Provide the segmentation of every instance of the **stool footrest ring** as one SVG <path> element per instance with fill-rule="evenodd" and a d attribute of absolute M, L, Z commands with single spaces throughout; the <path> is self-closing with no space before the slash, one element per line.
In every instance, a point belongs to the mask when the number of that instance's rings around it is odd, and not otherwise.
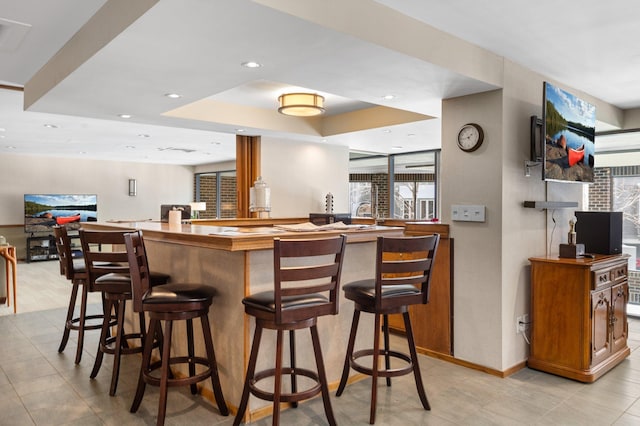
<path fill-rule="evenodd" d="M 84 330 L 94 330 L 102 328 L 103 315 L 91 315 L 85 316 L 85 323 Z M 66 328 L 72 330 L 80 330 L 80 317 L 74 318 L 66 322 Z M 100 322 L 95 324 L 86 324 L 86 321 L 91 321 L 94 320 L 100 320 Z M 111 325 L 115 325 L 115 323 Z"/>
<path fill-rule="evenodd" d="M 191 364 L 197 364 L 209 367 L 205 370 L 192 376 L 176 378 L 169 377 L 167 381 L 167 386 L 170 387 L 191 385 L 207 379 L 212 376 L 212 370 L 209 366 L 208 358 L 200 357 L 194 357 L 182 356 L 180 357 L 172 357 L 169 361 L 169 366 L 173 365 L 182 364 L 190 365 Z M 161 369 L 162 361 L 160 360 L 151 364 L 148 370 L 143 372 L 143 376 L 145 383 L 156 386 L 160 386 L 160 378 L 152 375 L 153 372 Z"/>
<path fill-rule="evenodd" d="M 115 354 L 115 348 L 116 336 L 112 336 L 107 338 L 105 344 L 101 343 L 100 346 L 102 352 L 113 355 Z M 138 340 L 142 341 L 143 337 L 141 333 L 128 333 L 130 334 L 125 334 L 121 337 L 123 345 L 132 340 Z M 142 353 L 142 345 L 133 347 L 127 346 L 123 347 L 119 350 L 121 354 L 127 354 Z M 157 340 L 154 344 L 154 348 L 159 346 Z"/>
<path fill-rule="evenodd" d="M 298 368 L 294 369 L 287 367 L 282 369 L 282 376 L 291 377 L 292 373 L 296 376 L 304 376 L 316 381 L 314 385 L 307 389 L 293 393 L 280 393 L 280 402 L 297 402 L 311 398 L 321 392 L 321 387 L 319 377 L 317 372 L 306 369 Z M 275 376 L 276 370 L 273 368 L 254 373 L 254 378 L 249 382 L 249 387 L 252 394 L 261 399 L 274 402 L 274 393 L 266 391 L 256 386 L 257 382 L 266 378 Z"/>
<path fill-rule="evenodd" d="M 410 357 L 406 354 L 395 351 L 389 351 L 388 355 L 393 358 L 405 361 L 408 364 L 400 368 L 387 369 L 383 368 L 377 370 L 379 377 L 395 377 L 405 375 L 413 372 L 413 364 Z M 350 362 L 351 368 L 363 374 L 371 376 L 373 375 L 373 369 L 370 367 L 366 367 L 358 363 L 356 359 L 367 356 L 371 356 L 375 353 L 373 349 L 365 349 L 363 350 L 355 351 L 352 356 Z M 380 359 L 384 359 L 385 352 L 381 348 L 378 352 Z"/>

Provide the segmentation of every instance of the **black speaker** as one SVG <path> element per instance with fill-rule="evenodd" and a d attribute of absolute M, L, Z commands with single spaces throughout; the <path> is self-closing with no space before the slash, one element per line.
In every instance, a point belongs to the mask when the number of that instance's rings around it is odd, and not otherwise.
<path fill-rule="evenodd" d="M 621 212 L 585 211 L 576 211 L 575 214 L 577 221 L 575 227 L 577 243 L 581 243 L 585 245 L 585 252 L 599 254 L 618 254 L 622 253 L 622 223 L 623 217 Z"/>

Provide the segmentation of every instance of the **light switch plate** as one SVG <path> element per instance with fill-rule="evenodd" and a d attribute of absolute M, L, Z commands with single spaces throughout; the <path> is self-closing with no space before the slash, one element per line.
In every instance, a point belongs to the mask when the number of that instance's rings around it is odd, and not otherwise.
<path fill-rule="evenodd" d="M 451 205 L 451 216 L 453 221 L 485 222 L 485 205 Z"/>

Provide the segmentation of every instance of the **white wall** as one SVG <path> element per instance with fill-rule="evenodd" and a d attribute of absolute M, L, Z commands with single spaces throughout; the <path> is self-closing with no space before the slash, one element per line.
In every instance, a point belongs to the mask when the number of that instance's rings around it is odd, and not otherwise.
<path fill-rule="evenodd" d="M 501 312 L 499 308 L 502 289 L 501 271 L 502 267 L 501 249 L 502 245 L 502 199 L 501 195 L 502 163 L 502 91 L 494 91 L 486 93 L 443 101 L 441 172 L 443 222 L 451 224 L 451 234 L 454 239 L 455 252 L 454 269 L 454 355 L 458 358 L 496 369 L 501 368 Z M 483 127 L 485 136 L 483 144 L 477 151 L 466 153 L 457 148 L 456 139 L 460 126 L 470 122 L 478 123 Z M 451 204 L 485 205 L 486 222 L 451 222 Z"/>
<path fill-rule="evenodd" d="M 530 312 L 530 257 L 557 255 L 560 242 L 566 242 L 569 220 L 582 206 L 586 185 L 542 181 L 540 167 L 533 169 L 529 178 L 524 175 L 524 163 L 530 156 L 530 115 L 542 115 L 542 94 L 544 77 L 505 60 L 503 89 L 490 92 L 443 101 L 441 182 L 443 221 L 451 224 L 451 234 L 455 241 L 454 282 L 454 355 L 458 358 L 501 371 L 506 371 L 525 361 L 528 355 L 528 345 L 521 335 L 516 334 L 516 317 Z M 454 144 L 459 127 L 468 122 L 480 123 L 485 129 L 485 142 L 480 149 L 472 153 L 461 152 Z M 451 204 L 478 204 L 486 206 L 486 223 L 452 222 L 450 216 Z M 598 114 L 599 120 L 612 123 L 619 121 L 619 110 L 576 90 L 551 81 L 594 104 L 603 114 Z M 537 210 L 523 207 L 524 200 L 539 201 L 577 201 L 579 206 L 575 209 Z"/>
<path fill-rule="evenodd" d="M 348 169 L 349 161 L 348 147 L 293 141 L 262 136 L 261 141 L 261 173 L 263 179 L 271 189 L 271 217 L 277 218 L 288 217 L 306 217 L 311 213 L 325 213 L 325 195 L 330 192 L 334 197 L 334 213 L 348 213 L 349 181 Z"/>
<path fill-rule="evenodd" d="M 24 222 L 23 197 L 24 193 L 83 193 L 98 194 L 98 220 L 136 220 L 149 219 L 160 220 L 160 204 L 183 203 L 192 202 L 193 192 L 193 166 L 158 165 L 142 163 L 68 159 L 13 155 L 1 155 L 0 160 L 0 179 L 3 183 L 0 187 L 0 226 L 6 227 L 11 225 L 22 227 Z M 18 257 L 24 257 L 24 248 L 26 236 L 20 228 L 5 228 L 0 233 L 11 237 L 10 242 L 18 248 Z M 137 197 L 128 196 L 128 181 L 131 177 L 137 180 Z"/>

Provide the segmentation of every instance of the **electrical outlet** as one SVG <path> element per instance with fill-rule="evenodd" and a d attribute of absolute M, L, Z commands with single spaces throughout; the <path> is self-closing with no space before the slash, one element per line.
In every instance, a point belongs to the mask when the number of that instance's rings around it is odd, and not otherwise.
<path fill-rule="evenodd" d="M 523 315 L 516 318 L 516 333 L 519 334 L 529 329 L 529 317 L 528 313 Z"/>
<path fill-rule="evenodd" d="M 516 334 L 520 334 L 523 330 L 524 332 L 524 323 L 523 316 L 518 316 L 516 319 Z"/>

